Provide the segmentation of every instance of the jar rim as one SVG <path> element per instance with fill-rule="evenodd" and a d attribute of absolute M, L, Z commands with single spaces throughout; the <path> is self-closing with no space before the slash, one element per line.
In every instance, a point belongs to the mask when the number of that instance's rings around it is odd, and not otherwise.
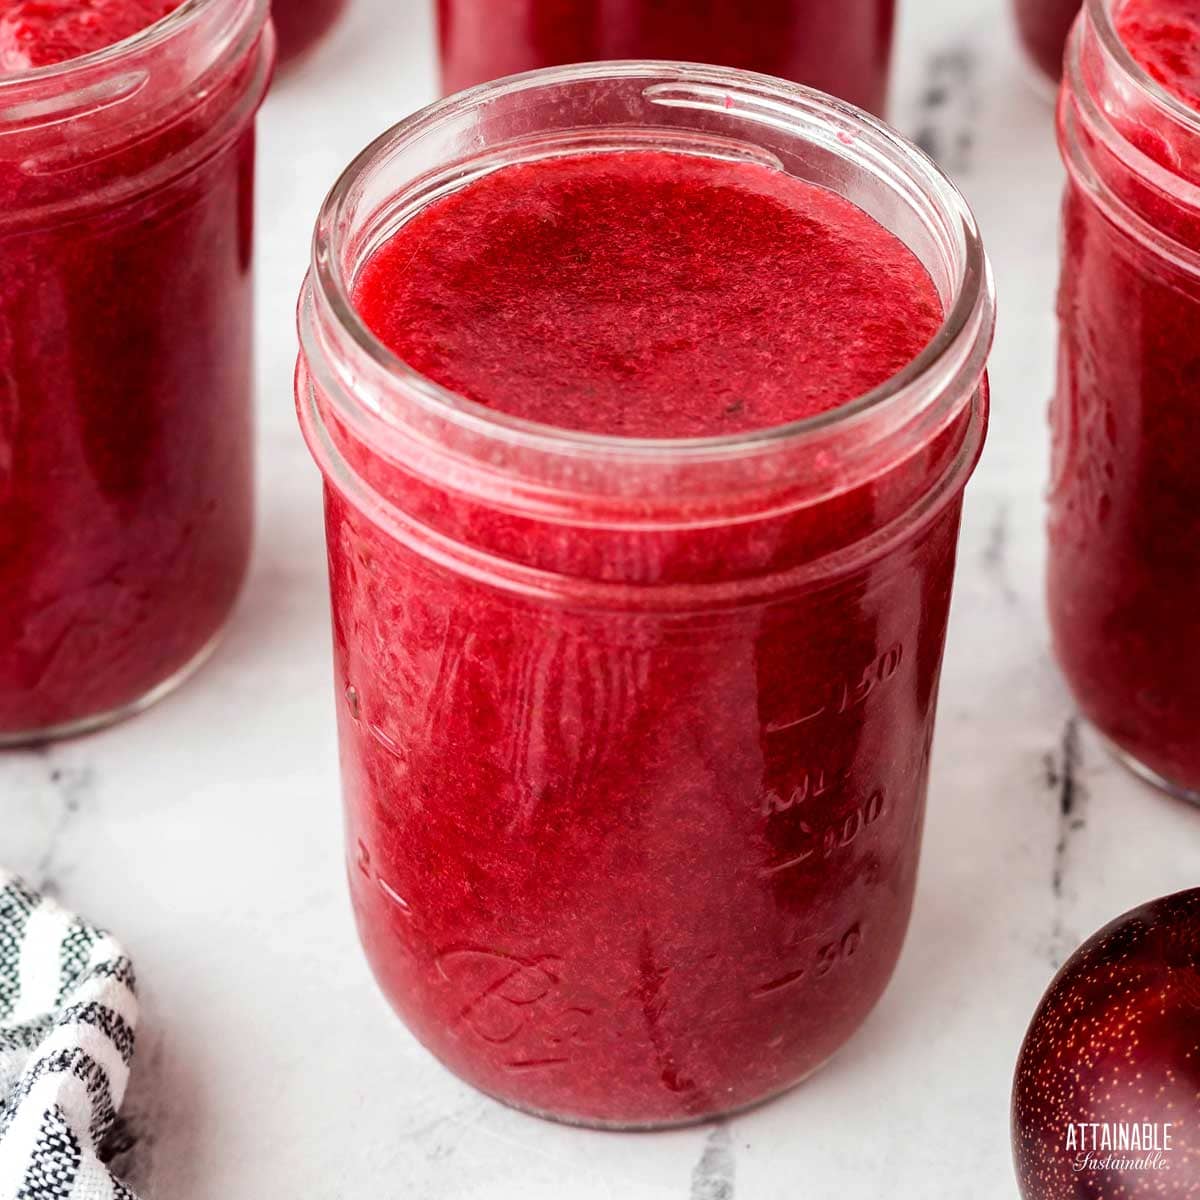
<path fill-rule="evenodd" d="M 269 22 L 269 0 L 188 0 L 157 22 L 111 46 L 56 64 L 0 75 L 0 158 L 19 163 L 17 195 L 0 212 L 0 229 L 5 233 L 44 228 L 55 221 L 75 219 L 91 206 L 110 208 L 159 188 L 203 162 L 255 113 L 270 82 L 275 43 Z M 176 141 L 170 153 L 150 153 L 134 165 L 121 154 L 191 120 L 187 142 Z M 105 164 L 97 173 L 81 179 L 77 169 Z"/>
<path fill-rule="evenodd" d="M 116 64 L 126 57 L 151 49 L 199 19 L 201 14 L 221 0 L 184 0 L 180 5 L 151 24 L 112 44 L 58 62 L 16 71 L 0 73 L 0 98 L 4 89 L 39 83 L 93 68 Z"/>
<path fill-rule="evenodd" d="M 994 299 L 991 271 L 974 215 L 953 182 L 919 147 L 867 112 L 810 88 L 738 69 L 663 60 L 616 60 L 537 70 L 490 81 L 445 98 L 415 112 L 380 135 L 353 159 L 324 200 L 314 233 L 310 274 L 302 301 L 301 332 L 305 339 L 305 309 L 314 301 L 326 306 L 365 368 L 404 388 L 405 394 L 429 415 L 518 450 L 629 460 L 666 460 L 676 463 L 713 461 L 795 446 L 856 423 L 887 407 L 902 406 L 941 372 L 957 376 L 964 337 L 983 345 L 976 374 L 981 374 L 994 323 Z M 779 425 L 718 436 L 638 438 L 576 430 L 514 416 L 472 400 L 433 381 L 392 351 L 365 325 L 351 299 L 352 282 L 342 269 L 337 240 L 347 232 L 343 214 L 366 176 L 438 124 L 498 98 L 548 86 L 641 77 L 697 89 L 712 88 L 782 114 L 801 105 L 854 125 L 882 152 L 885 148 L 903 160 L 915 182 L 938 196 L 961 238 L 962 259 L 941 326 L 921 354 L 877 387 L 834 409 Z"/>
<path fill-rule="evenodd" d="M 1190 105 L 1160 82 L 1139 62 L 1118 32 L 1114 16 L 1117 0 L 1085 0 L 1086 13 L 1105 53 L 1123 72 L 1129 80 L 1139 85 L 1143 91 L 1174 119 L 1200 136 L 1200 110 Z M 1073 38 L 1078 40 L 1081 21 L 1077 25 Z"/>
<path fill-rule="evenodd" d="M 1139 145 L 1122 124 L 1120 111 L 1103 92 L 1127 86 L 1136 100 L 1147 103 L 1164 128 L 1176 131 L 1186 140 L 1195 138 L 1200 146 L 1200 113 L 1156 81 L 1136 59 L 1119 34 L 1113 16 L 1118 0 L 1087 0 L 1067 44 L 1058 113 L 1060 150 L 1070 178 L 1104 208 L 1110 220 L 1140 243 L 1153 247 L 1159 256 L 1192 275 L 1200 272 L 1200 248 L 1185 241 L 1137 208 L 1096 165 L 1096 153 L 1089 145 L 1101 146 L 1112 162 L 1185 209 L 1200 212 L 1200 180 L 1178 171 Z"/>

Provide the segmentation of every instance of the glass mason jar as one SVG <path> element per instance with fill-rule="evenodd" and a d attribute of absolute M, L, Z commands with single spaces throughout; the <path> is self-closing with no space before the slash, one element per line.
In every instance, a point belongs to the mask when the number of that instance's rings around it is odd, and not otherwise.
<path fill-rule="evenodd" d="M 736 71 L 667 63 L 607 63 L 536 72 L 445 100 L 397 125 L 356 159 L 324 205 L 301 303 L 297 396 L 302 428 L 324 476 L 349 874 L 359 934 L 383 991 L 412 1030 L 450 1068 L 485 1092 L 535 1113 L 593 1125 L 642 1128 L 694 1121 L 760 1101 L 810 1075 L 846 1041 L 878 1000 L 894 968 L 908 923 L 922 829 L 928 762 L 963 488 L 980 451 L 986 423 L 985 361 L 994 324 L 990 274 L 974 224 L 960 196 L 925 156 L 884 126 L 818 93 Z M 782 427 L 718 438 L 643 440 L 572 432 L 507 416 L 447 392 L 391 355 L 359 321 L 348 297 L 361 264 L 400 221 L 481 171 L 548 155 L 657 147 L 765 162 L 845 194 L 892 231 L 927 265 L 949 315 L 935 342 L 901 374 L 845 407 Z"/>
<path fill-rule="evenodd" d="M 1013 0 L 1018 33 L 1022 47 L 1030 63 L 1043 78 L 1056 89 L 1062 74 L 1064 49 L 1068 35 L 1081 7 L 1081 0 Z"/>
<path fill-rule="evenodd" d="M 1134 60 L 1114 29 L 1110 0 L 1091 0 L 1070 44 L 1059 112 L 1059 141 L 1068 172 L 1064 217 L 1058 381 L 1052 409 L 1053 462 L 1049 517 L 1049 607 L 1056 654 L 1083 713 L 1135 770 L 1168 789 L 1200 798 L 1200 486 L 1200 410 L 1200 115 L 1160 87 Z"/>
<path fill-rule="evenodd" d="M 620 59 L 668 59 L 718 64 L 770 74 L 826 91 L 878 114 L 885 110 L 895 18 L 895 0 L 757 0 L 751 5 L 742 0 L 436 0 L 443 92 L 449 93 L 512 73 L 585 61 Z"/>
<path fill-rule="evenodd" d="M 270 0 L 272 21 L 276 32 L 279 64 L 286 65 L 303 56 L 328 34 L 346 7 L 346 0 Z"/>
<path fill-rule="evenodd" d="M 272 40 L 265 30 L 266 0 L 194 0 L 133 38 L 64 64 L 0 76 L 0 744 L 39 740 L 96 727 L 141 708 L 165 692 L 203 658 L 228 616 L 248 562 L 252 520 L 251 308 L 254 118 L 271 70 Z"/>

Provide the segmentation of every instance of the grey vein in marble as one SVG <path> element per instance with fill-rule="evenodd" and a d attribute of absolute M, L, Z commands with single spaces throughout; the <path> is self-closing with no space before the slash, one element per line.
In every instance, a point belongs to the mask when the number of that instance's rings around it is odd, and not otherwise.
<path fill-rule="evenodd" d="M 1063 899 L 1067 895 L 1074 840 L 1087 826 L 1088 790 L 1082 778 L 1083 756 L 1079 715 L 1071 715 L 1064 724 L 1057 749 L 1045 756 L 1045 784 L 1057 801 L 1057 814 L 1051 880 L 1054 903 L 1051 942 L 1051 963 L 1057 969 L 1070 953 L 1078 939 L 1067 931 L 1063 922 Z"/>
<path fill-rule="evenodd" d="M 58 813 L 48 832 L 46 844 L 33 872 L 32 885 L 49 894 L 57 894 L 59 881 L 57 877 L 61 872 L 61 849 L 75 818 L 94 793 L 96 773 L 90 766 L 74 767 L 55 766 L 49 752 L 38 752 L 48 763 L 48 781 L 59 802 Z"/>
<path fill-rule="evenodd" d="M 700 1160 L 693 1171 L 690 1200 L 733 1200 L 735 1193 L 735 1161 L 731 1134 L 727 1124 L 721 1123 L 714 1127 L 707 1140 Z"/>
<path fill-rule="evenodd" d="M 939 50 L 928 58 L 925 74 L 925 84 L 919 96 L 913 140 L 948 172 L 958 175 L 966 174 L 972 166 L 980 104 L 977 81 L 977 54 L 970 45 L 961 44 Z"/>
<path fill-rule="evenodd" d="M 1010 578 L 1008 566 L 1009 532 L 1010 509 L 1008 501 L 1002 501 L 997 505 L 994 518 L 988 530 L 988 534 L 982 555 L 983 567 L 989 578 L 993 580 L 1005 603 L 1010 606 L 1016 606 L 1019 602 L 1019 595 Z"/>

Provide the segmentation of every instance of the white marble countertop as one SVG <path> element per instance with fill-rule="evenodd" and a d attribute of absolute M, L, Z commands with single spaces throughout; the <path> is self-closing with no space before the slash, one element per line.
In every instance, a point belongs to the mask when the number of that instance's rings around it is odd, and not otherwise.
<path fill-rule="evenodd" d="M 1002 0 L 906 0 L 892 118 L 949 167 L 976 208 L 996 268 L 1002 315 L 992 369 L 994 416 L 989 443 L 968 497 L 935 754 L 923 872 L 910 940 L 894 983 L 869 1022 L 833 1064 L 800 1090 L 725 1125 L 650 1136 L 578 1132 L 518 1114 L 478 1095 L 438 1066 L 394 1019 L 370 979 L 353 931 L 344 886 L 318 477 L 296 429 L 291 398 L 294 305 L 316 208 L 338 171 L 370 138 L 433 95 L 432 38 L 426 0 L 353 0 L 350 15 L 325 48 L 274 89 L 262 114 L 260 172 L 260 526 L 254 573 L 225 643 L 201 674 L 159 707 L 116 729 L 41 751 L 0 754 L 0 859 L 124 938 L 137 960 L 145 1008 L 118 1166 L 147 1200 L 208 1200 L 219 1197 L 399 1200 L 825 1200 L 1012 1199 L 1007 1112 L 1011 1071 L 1024 1028 L 1053 968 L 1084 935 L 1135 903 L 1200 882 L 1200 813 L 1153 792 L 1113 765 L 1074 712 L 1050 659 L 1041 595 L 1047 397 L 1052 377 L 1058 169 L 1049 107 L 1026 84 Z"/>

